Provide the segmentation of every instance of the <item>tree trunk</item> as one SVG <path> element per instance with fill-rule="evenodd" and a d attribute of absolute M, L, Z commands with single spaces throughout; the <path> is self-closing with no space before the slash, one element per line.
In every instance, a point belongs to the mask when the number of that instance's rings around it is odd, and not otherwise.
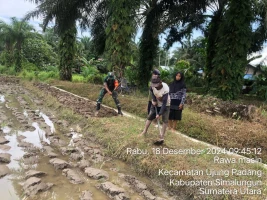
<path fill-rule="evenodd" d="M 75 26 L 72 26 L 74 27 L 64 33 L 60 36 L 59 50 L 60 58 L 59 70 L 60 76 L 60 80 L 72 81 L 72 69 L 74 62 L 74 58 L 76 50 L 75 44 L 76 38 L 76 34 L 77 32 Z"/>
<path fill-rule="evenodd" d="M 218 37 L 218 31 L 222 21 L 223 13 L 223 7 L 220 7 L 220 8 L 214 15 L 209 25 L 208 31 L 207 42 L 208 40 L 207 44 L 206 55 L 207 55 L 206 59 L 205 76 L 207 91 L 210 90 L 211 84 L 210 84 L 212 80 L 211 76 L 211 72 L 214 66 L 213 67 L 212 60 L 214 59 L 216 51 L 216 45 Z"/>
<path fill-rule="evenodd" d="M 159 44 L 158 33 L 157 35 L 158 30 L 159 22 L 158 23 L 159 17 L 156 13 L 156 9 L 154 7 L 148 14 L 145 21 L 144 26 L 143 34 L 142 35 L 140 45 L 140 50 L 139 71 L 139 79 L 138 81 L 140 88 L 146 88 L 148 87 L 148 83 L 151 77 L 151 72 L 155 63 L 155 61 L 157 53 L 157 48 Z"/>

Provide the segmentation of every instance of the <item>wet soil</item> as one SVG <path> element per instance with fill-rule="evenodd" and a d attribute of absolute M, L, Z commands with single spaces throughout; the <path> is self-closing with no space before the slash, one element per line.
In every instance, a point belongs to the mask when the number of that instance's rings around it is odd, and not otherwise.
<path fill-rule="evenodd" d="M 129 199 L 140 200 L 152 199 L 150 200 L 175 199 L 174 197 L 170 197 L 159 185 L 147 178 L 138 176 L 130 166 L 118 160 L 105 156 L 103 148 L 92 140 L 86 140 L 83 135 L 79 126 L 73 127 L 69 121 L 65 120 L 59 120 L 57 114 L 45 107 L 44 102 L 36 97 L 25 88 L 19 84 L 19 80 L 11 78 L 0 77 L 0 143 L 0 189 L 1 199 L 5 200 L 28 199 L 84 199 L 82 200 L 91 199 L 101 200 L 112 199 L 125 200 Z M 43 84 L 37 84 L 36 86 L 57 98 L 60 103 L 85 117 L 89 117 L 94 116 L 95 107 L 95 103 L 69 94 L 63 93 L 56 89 Z M 106 108 L 102 108 L 97 117 L 111 117 L 117 115 L 114 110 Z"/>

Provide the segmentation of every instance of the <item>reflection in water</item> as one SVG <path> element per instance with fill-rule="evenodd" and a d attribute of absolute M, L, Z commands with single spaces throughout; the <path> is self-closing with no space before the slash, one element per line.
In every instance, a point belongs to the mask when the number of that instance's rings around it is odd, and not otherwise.
<path fill-rule="evenodd" d="M 0 103 L 4 103 L 5 101 L 5 99 L 3 95 L 0 95 Z"/>
<path fill-rule="evenodd" d="M 19 165 L 22 164 L 18 160 L 22 158 L 22 157 L 25 153 L 21 147 L 18 147 L 18 145 L 17 136 L 14 134 L 10 136 L 7 135 L 5 138 L 10 141 L 7 145 L 11 147 L 9 151 L 6 151 L 6 153 L 8 153 L 12 155 L 11 157 L 11 161 L 7 166 L 11 169 L 18 169 L 22 166 Z"/>
<path fill-rule="evenodd" d="M 20 200 L 19 196 L 17 195 L 12 183 L 12 180 L 10 180 L 11 176 L 6 176 L 0 179 L 0 189 L 1 199 L 4 200 Z"/>
<path fill-rule="evenodd" d="M 51 133 L 54 133 L 55 132 L 55 128 L 53 123 L 49 118 L 48 116 L 41 112 L 40 111 L 40 116 L 44 118 L 42 119 L 44 119 L 46 124 L 50 127 Z"/>
<path fill-rule="evenodd" d="M 24 110 L 23 115 L 28 118 L 28 114 L 26 110 Z"/>
<path fill-rule="evenodd" d="M 7 134 L 11 132 L 11 128 L 7 126 L 5 126 L 1 128 L 4 134 Z"/>
<path fill-rule="evenodd" d="M 32 125 L 32 126 L 36 128 L 35 129 L 34 131 L 29 131 L 21 132 L 23 131 L 18 131 L 19 135 L 22 135 L 26 137 L 24 140 L 25 141 L 30 143 L 37 147 L 42 148 L 42 146 L 41 142 L 43 141 L 48 143 L 49 145 L 50 143 L 50 141 L 46 138 L 45 133 L 45 131 L 40 128 L 37 122 L 33 122 Z"/>

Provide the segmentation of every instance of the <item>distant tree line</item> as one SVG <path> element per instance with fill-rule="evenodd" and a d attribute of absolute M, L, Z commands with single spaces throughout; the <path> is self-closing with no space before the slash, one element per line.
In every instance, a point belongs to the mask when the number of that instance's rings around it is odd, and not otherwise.
<path fill-rule="evenodd" d="M 147 88 L 151 74 L 151 70 L 165 62 L 175 66 L 181 60 L 186 60 L 193 69 L 191 74 L 200 69 L 204 70 L 205 76 L 203 82 L 207 92 L 211 93 L 223 99 L 237 99 L 243 83 L 243 75 L 247 62 L 247 56 L 262 49 L 263 44 L 266 40 L 266 17 L 267 6 L 265 0 L 175 0 L 108 0 L 104 1 L 94 0 L 27 0 L 37 4 L 36 10 L 29 12 L 21 22 L 14 18 L 10 25 L 0 21 L 0 39 L 1 61 L 7 66 L 14 65 L 17 72 L 21 71 L 23 58 L 32 63 L 36 58 L 36 65 L 44 67 L 49 64 L 58 65 L 60 79 L 71 81 L 74 67 L 78 72 L 82 56 L 86 60 L 102 58 L 106 60 L 106 70 L 113 70 L 119 78 L 130 72 L 140 88 Z M 36 33 L 26 20 L 40 16 L 44 17 L 42 27 L 45 32 L 41 35 Z M 165 58 L 160 57 L 176 42 L 180 42 L 182 48 L 178 49 L 170 59 L 165 53 Z M 77 39 L 77 24 L 83 31 L 90 30 L 91 37 Z M 204 37 L 193 41 L 190 39 L 194 29 L 202 30 Z M 138 28 L 143 29 L 139 44 L 134 44 L 133 39 Z M 159 36 L 163 33 L 167 34 L 164 49 L 159 49 Z M 35 53 L 39 50 L 41 56 L 31 57 L 30 45 L 37 45 L 31 48 Z M 49 22 L 54 22 L 54 28 L 48 28 Z"/>

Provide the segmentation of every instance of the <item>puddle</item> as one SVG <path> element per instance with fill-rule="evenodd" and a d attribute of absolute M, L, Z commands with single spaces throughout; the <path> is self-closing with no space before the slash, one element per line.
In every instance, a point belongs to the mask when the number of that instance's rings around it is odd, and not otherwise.
<path fill-rule="evenodd" d="M 40 128 L 37 122 L 33 122 L 32 125 L 36 129 L 33 131 L 24 131 L 26 132 L 18 131 L 19 136 L 20 135 L 22 135 L 26 137 L 23 141 L 28 142 L 32 144 L 37 147 L 42 148 L 42 146 L 41 142 L 43 141 L 48 143 L 49 145 L 50 143 L 50 142 L 45 136 L 45 131 Z"/>
<path fill-rule="evenodd" d="M 1 199 L 4 200 L 20 200 L 19 196 L 17 195 L 13 185 L 12 180 L 9 179 L 13 176 L 6 176 L 0 179 L 0 189 Z"/>
<path fill-rule="evenodd" d="M 14 134 L 10 136 L 5 136 L 6 139 L 10 141 L 7 145 L 11 147 L 10 150 L 6 151 L 0 150 L 0 151 L 4 153 L 8 153 L 12 155 L 11 157 L 11 161 L 7 166 L 11 169 L 19 169 L 21 166 L 19 161 L 25 153 L 21 147 L 18 147 L 17 136 Z"/>
<path fill-rule="evenodd" d="M 28 114 L 26 110 L 24 110 L 23 115 L 28 118 Z"/>
<path fill-rule="evenodd" d="M 9 134 L 11 132 L 11 128 L 7 126 L 5 126 L 1 128 L 4 134 Z"/>
<path fill-rule="evenodd" d="M 4 103 L 5 101 L 4 95 L 0 95 L 0 103 Z"/>
<path fill-rule="evenodd" d="M 41 112 L 40 111 L 40 116 L 43 117 L 44 121 L 45 119 L 45 122 L 50 128 L 51 133 L 54 133 L 55 132 L 55 128 L 53 123 L 49 118 L 48 116 Z"/>

